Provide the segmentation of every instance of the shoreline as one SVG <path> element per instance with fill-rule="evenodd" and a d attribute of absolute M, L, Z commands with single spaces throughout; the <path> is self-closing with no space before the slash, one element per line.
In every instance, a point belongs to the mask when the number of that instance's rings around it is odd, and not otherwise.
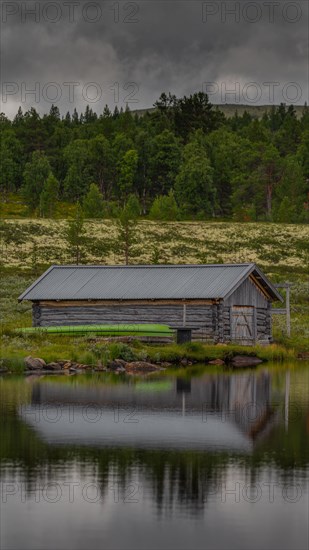
<path fill-rule="evenodd" d="M 253 346 L 249 348 L 242 346 L 218 344 L 204 344 L 197 342 L 182 344 L 149 345 L 136 340 L 129 344 L 120 342 L 110 342 L 99 341 L 87 348 L 75 346 L 73 353 L 64 345 L 61 351 L 57 348 L 46 350 L 38 346 L 27 350 L 27 354 L 23 353 L 9 357 L 0 359 L 0 375 L 5 373 L 20 374 L 39 372 L 43 374 L 60 373 L 67 371 L 69 373 L 100 373 L 109 372 L 133 374 L 148 374 L 169 369 L 184 369 L 197 365 L 226 369 L 254 368 L 260 365 L 274 362 L 282 364 L 289 361 L 304 361 L 309 360 L 309 352 L 301 352 L 294 349 L 290 349 L 278 344 L 271 344 L 267 346 Z"/>

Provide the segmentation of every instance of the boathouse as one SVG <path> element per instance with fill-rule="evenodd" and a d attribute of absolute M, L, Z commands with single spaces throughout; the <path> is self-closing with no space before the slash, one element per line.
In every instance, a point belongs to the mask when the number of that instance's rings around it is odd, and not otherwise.
<path fill-rule="evenodd" d="M 33 326 L 38 327 L 77 325 L 133 323 L 162 323 L 175 327 L 189 326 L 193 328 L 193 338 L 197 340 L 227 343 L 234 342 L 244 345 L 251 345 L 257 342 L 269 343 L 272 339 L 271 314 L 271 304 L 275 301 L 283 301 L 275 287 L 254 263 L 237 264 L 189 265 L 156 265 L 100 266 L 86 265 L 52 266 L 27 289 L 19 296 L 19 301 L 30 300 L 33 304 Z"/>

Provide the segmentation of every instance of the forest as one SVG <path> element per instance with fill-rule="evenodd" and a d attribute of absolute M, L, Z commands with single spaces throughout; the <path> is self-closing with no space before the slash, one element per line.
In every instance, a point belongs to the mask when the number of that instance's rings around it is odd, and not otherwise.
<path fill-rule="evenodd" d="M 13 120 L 9 120 L 4 114 L 0 114 L 1 150 L 0 192 L 4 203 L 10 194 L 18 194 L 25 205 L 29 216 L 53 218 L 58 201 L 81 205 L 86 218 L 116 218 L 129 201 L 138 209 L 138 215 L 156 220 L 201 220 L 266 221 L 280 223 L 309 223 L 309 110 L 305 105 L 301 117 L 297 116 L 293 105 L 274 106 L 260 118 L 255 118 L 247 112 L 227 118 L 218 107 L 212 105 L 205 93 L 198 93 L 180 98 L 164 92 L 155 104 L 155 109 L 142 115 L 116 107 L 112 113 L 107 105 L 99 116 L 88 105 L 84 113 L 73 112 L 61 117 L 58 107 L 52 105 L 49 113 L 41 116 L 34 107 L 24 113 L 20 107 Z"/>

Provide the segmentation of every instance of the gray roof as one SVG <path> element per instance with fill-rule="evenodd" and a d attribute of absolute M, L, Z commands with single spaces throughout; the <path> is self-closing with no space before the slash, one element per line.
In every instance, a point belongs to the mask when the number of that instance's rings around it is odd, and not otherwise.
<path fill-rule="evenodd" d="M 23 293 L 19 297 L 19 301 L 26 299 L 34 301 L 43 300 L 121 300 L 166 299 L 218 299 L 227 298 L 243 281 L 252 272 L 274 300 L 281 300 L 281 296 L 255 264 L 251 263 L 244 264 L 182 265 L 150 265 L 114 266 L 52 266 Z"/>

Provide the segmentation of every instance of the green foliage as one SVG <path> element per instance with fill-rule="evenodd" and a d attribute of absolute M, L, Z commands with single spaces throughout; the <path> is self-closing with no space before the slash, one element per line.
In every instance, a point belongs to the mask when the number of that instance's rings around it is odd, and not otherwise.
<path fill-rule="evenodd" d="M 56 207 L 59 193 L 59 183 L 52 173 L 50 173 L 45 183 L 40 196 L 40 215 L 44 217 L 54 217 Z"/>
<path fill-rule="evenodd" d="M 224 115 L 219 111 L 214 109 L 209 100 L 207 94 L 199 92 L 187 97 L 185 96 L 179 99 L 169 93 L 167 97 L 166 93 L 161 94 L 160 98 L 155 104 L 161 113 L 170 120 L 176 133 L 186 140 L 190 134 L 196 130 L 201 129 L 205 134 L 218 128 L 224 121 Z"/>
<path fill-rule="evenodd" d="M 91 184 L 88 192 L 83 201 L 83 210 L 86 218 L 100 218 L 104 217 L 104 203 L 102 195 L 97 185 L 93 183 Z"/>
<path fill-rule="evenodd" d="M 22 179 L 22 148 L 21 144 L 14 134 L 13 130 L 5 130 L 1 136 L 0 159 L 0 192 L 5 196 L 8 192 L 15 191 L 20 186 Z"/>
<path fill-rule="evenodd" d="M 148 160 L 149 170 L 148 177 L 151 183 L 151 188 L 154 195 L 166 194 L 173 187 L 181 159 L 181 147 L 179 141 L 173 133 L 170 130 L 166 129 L 161 133 L 159 134 L 151 141 Z"/>
<path fill-rule="evenodd" d="M 138 199 L 136 195 L 132 194 L 130 194 L 126 203 L 125 210 L 130 218 L 134 220 L 136 220 L 140 214 L 140 204 Z"/>
<path fill-rule="evenodd" d="M 176 178 L 175 187 L 175 195 L 182 212 L 189 214 L 197 214 L 200 210 L 208 216 L 214 215 L 216 204 L 216 191 L 213 185 L 213 169 L 207 156 L 204 138 L 201 131 L 197 131 L 192 137 L 190 141 L 185 147 L 183 153 L 183 159 L 180 168 L 179 173 Z"/>
<path fill-rule="evenodd" d="M 155 199 L 150 210 L 149 218 L 154 220 L 173 221 L 179 219 L 180 213 L 172 190 L 170 190 L 169 194 L 164 196 L 160 196 Z"/>
<path fill-rule="evenodd" d="M 24 172 L 24 183 L 22 189 L 22 194 L 25 202 L 31 211 L 35 210 L 39 205 L 40 197 L 46 183 L 51 170 L 49 162 L 44 153 L 36 151 L 32 154 L 31 161 L 26 164 Z"/>
<path fill-rule="evenodd" d="M 289 197 L 285 196 L 280 203 L 279 207 L 277 208 L 275 212 L 274 219 L 277 223 L 292 223 L 294 220 L 296 216 L 295 206 L 290 201 Z"/>
<path fill-rule="evenodd" d="M 116 223 L 117 225 L 117 236 L 114 245 L 117 252 L 120 250 L 124 258 L 126 266 L 127 264 L 128 266 L 130 258 L 137 255 L 138 253 L 136 246 L 138 242 L 137 233 L 137 205 L 135 197 L 131 196 L 125 206 L 119 211 Z"/>
<path fill-rule="evenodd" d="M 65 229 L 64 236 L 66 240 L 68 248 L 68 254 L 78 266 L 85 257 L 85 248 L 87 241 L 85 234 L 83 210 L 78 202 L 76 209 L 74 218 L 67 223 L 67 227 Z"/>
<path fill-rule="evenodd" d="M 121 197 L 126 198 L 128 194 L 133 192 L 133 187 L 136 175 L 137 169 L 138 159 L 138 155 L 137 150 L 131 149 L 126 152 L 122 158 L 119 163 L 119 185 L 120 193 Z"/>
<path fill-rule="evenodd" d="M 6 205 L 12 192 L 22 192 L 23 200 L 31 213 L 42 211 L 44 216 L 66 217 L 72 207 L 62 203 L 68 200 L 72 205 L 79 201 L 88 209 L 86 197 L 93 183 L 97 184 L 105 204 L 105 209 L 109 216 L 115 217 L 115 204 L 125 204 L 130 194 L 139 196 L 141 214 L 146 215 L 157 197 L 165 197 L 173 190 L 182 215 L 188 218 L 203 219 L 214 216 L 249 221 L 271 221 L 285 219 L 293 223 L 308 223 L 309 201 L 309 118 L 307 106 L 302 109 L 282 105 L 263 112 L 249 108 L 253 115 L 246 111 L 240 116 L 233 107 L 223 109 L 228 116 L 211 104 L 206 94 L 199 92 L 182 98 L 163 93 L 155 105 L 156 109 L 142 116 L 136 116 L 127 109 L 119 111 L 117 106 L 112 114 L 107 107 L 99 117 L 88 105 L 83 113 L 68 113 L 61 119 L 58 107 L 52 106 L 49 113 L 42 116 L 32 107 L 24 113 L 20 108 L 12 122 L 2 114 L 0 118 L 1 152 L 0 192 L 3 203 L 2 211 L 16 217 L 25 216 L 25 209 L 17 204 L 12 207 Z M 59 183 L 59 202 L 54 210 L 44 187 L 50 171 Z M 91 205 L 89 216 L 99 217 L 98 209 Z M 150 215 L 158 218 L 158 202 Z M 290 207 L 284 215 L 286 196 L 290 202 Z"/>
<path fill-rule="evenodd" d="M 116 359 L 121 359 L 128 362 L 136 360 L 136 355 L 129 345 L 122 343 L 114 343 L 109 345 L 110 358 L 113 360 Z"/>
<path fill-rule="evenodd" d="M 89 159 L 89 143 L 87 140 L 77 139 L 67 146 L 64 152 L 64 157 L 68 167 L 64 182 L 65 197 L 73 202 L 80 200 L 86 193 L 92 180 L 90 172 Z"/>

